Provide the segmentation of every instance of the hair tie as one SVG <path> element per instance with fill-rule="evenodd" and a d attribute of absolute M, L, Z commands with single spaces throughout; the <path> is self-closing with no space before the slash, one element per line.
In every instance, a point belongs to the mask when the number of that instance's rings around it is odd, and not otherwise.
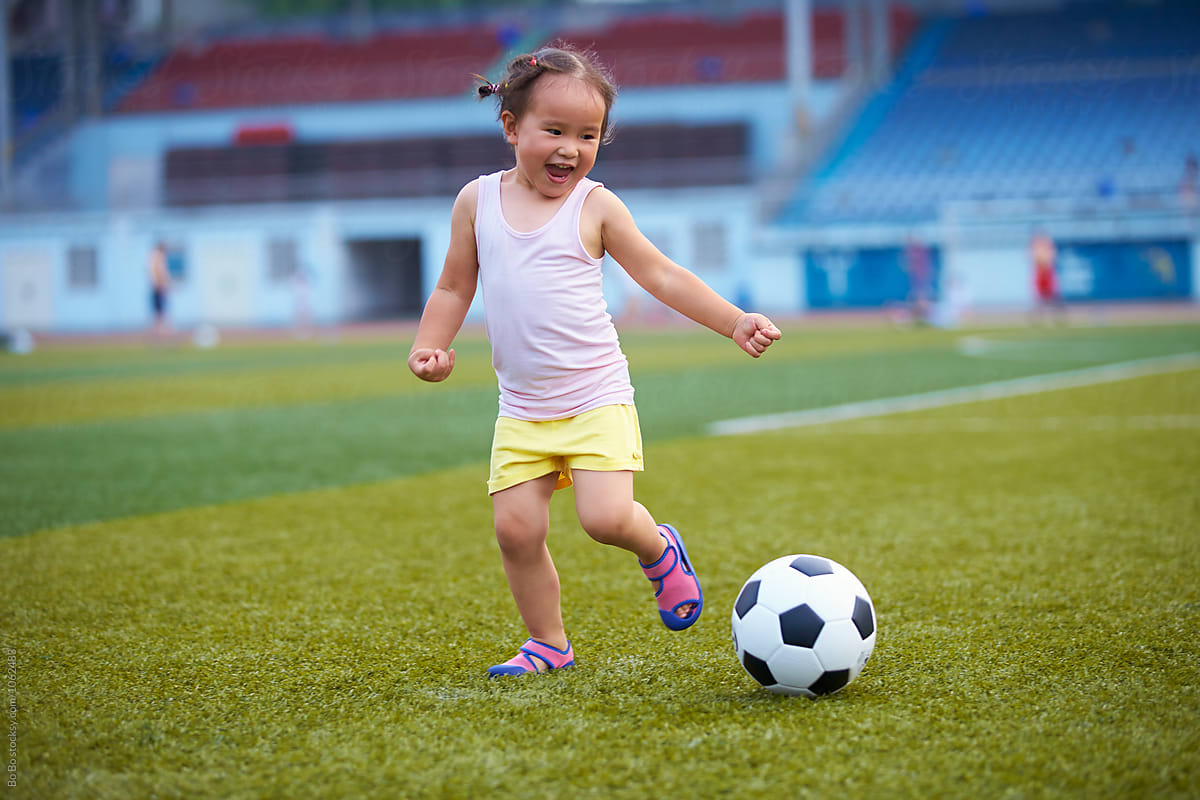
<path fill-rule="evenodd" d="M 536 67 L 537 65 L 537 60 L 535 56 L 531 56 L 530 62 L 530 66 L 532 67 Z"/>
<path fill-rule="evenodd" d="M 483 76 L 476 73 L 471 74 L 482 83 L 478 88 L 478 93 L 481 98 L 500 93 L 501 89 L 508 87 L 506 82 L 502 87 L 500 84 L 492 83 Z"/>

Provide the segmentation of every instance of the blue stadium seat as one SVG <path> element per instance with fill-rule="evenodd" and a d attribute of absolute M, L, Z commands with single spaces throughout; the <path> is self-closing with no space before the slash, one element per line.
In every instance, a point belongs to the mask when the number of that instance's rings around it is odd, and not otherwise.
<path fill-rule="evenodd" d="M 920 69 L 899 71 L 897 80 L 882 92 L 894 98 L 881 119 L 863 119 L 836 154 L 804 183 L 778 220 L 785 224 L 934 219 L 946 202 L 1172 191 L 1187 159 L 1200 145 L 1200 39 L 1188 33 L 1200 30 L 1200 5 L 1180 2 L 1145 10 L 1115 5 L 1075 6 L 1058 12 L 958 19 L 951 22 L 931 61 Z"/>

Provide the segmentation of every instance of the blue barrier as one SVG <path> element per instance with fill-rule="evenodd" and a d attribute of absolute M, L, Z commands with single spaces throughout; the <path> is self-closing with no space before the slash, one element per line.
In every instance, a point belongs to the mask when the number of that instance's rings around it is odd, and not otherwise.
<path fill-rule="evenodd" d="M 807 252 L 804 259 L 807 306 L 815 309 L 876 307 L 907 302 L 911 291 L 906 251 L 903 247 L 855 249 L 818 249 Z M 937 300 L 941 272 L 941 253 L 939 248 L 929 248 L 927 252 L 929 261 L 927 287 L 928 300 Z"/>
<path fill-rule="evenodd" d="M 1059 242 L 1057 270 L 1062 298 L 1069 301 L 1155 299 L 1176 299 L 1190 297 L 1192 292 L 1191 248 L 1186 240 L 1160 240 L 1151 241 L 1111 243 Z"/>

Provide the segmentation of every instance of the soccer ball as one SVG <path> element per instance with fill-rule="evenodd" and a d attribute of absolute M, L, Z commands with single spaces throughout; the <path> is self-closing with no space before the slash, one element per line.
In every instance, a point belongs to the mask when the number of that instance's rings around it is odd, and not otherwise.
<path fill-rule="evenodd" d="M 858 676 L 873 650 L 876 634 L 874 606 L 863 584 L 847 568 L 827 558 L 813 555 L 790 555 L 773 560 L 754 572 L 742 587 L 731 614 L 733 640 L 739 662 L 750 676 L 770 692 L 811 697 L 833 693 L 845 687 Z"/>

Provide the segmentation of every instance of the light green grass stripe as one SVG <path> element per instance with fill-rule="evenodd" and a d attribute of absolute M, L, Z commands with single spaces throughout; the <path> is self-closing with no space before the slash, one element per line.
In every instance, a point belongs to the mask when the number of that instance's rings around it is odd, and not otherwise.
<path fill-rule="evenodd" d="M 720 436 L 753 433 L 936 408 L 948 405 L 1004 398 L 1085 386 L 1200 367 L 1200 353 L 1186 353 L 1172 356 L 1143 359 L 1061 372 L 986 383 L 977 385 L 791 412 L 743 417 L 718 421 L 705 427 L 709 435 Z"/>

